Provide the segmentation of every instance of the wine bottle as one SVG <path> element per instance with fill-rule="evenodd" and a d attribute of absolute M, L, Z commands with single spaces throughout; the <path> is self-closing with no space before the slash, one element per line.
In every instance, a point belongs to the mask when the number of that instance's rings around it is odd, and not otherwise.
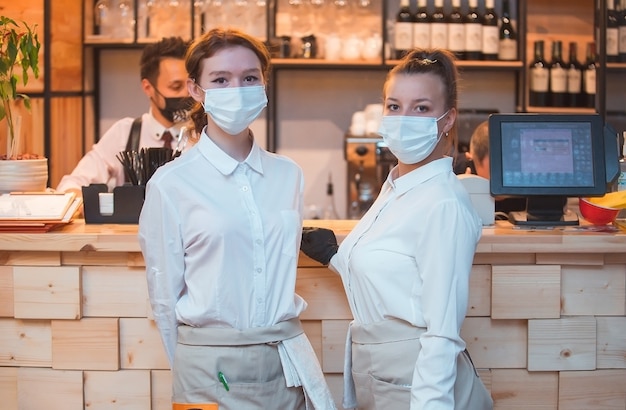
<path fill-rule="evenodd" d="M 577 55 L 577 42 L 569 42 L 569 60 L 567 66 L 567 106 L 572 107 L 578 107 L 582 105 L 581 99 L 582 83 L 582 66 L 578 60 Z"/>
<path fill-rule="evenodd" d="M 414 19 L 410 9 L 410 4 L 409 0 L 401 0 L 400 4 L 400 8 L 396 16 L 396 22 L 394 28 L 394 39 L 395 55 L 396 59 L 402 58 L 413 46 L 413 27 Z"/>
<path fill-rule="evenodd" d="M 427 0 L 418 0 L 417 6 L 417 11 L 414 18 L 415 22 L 413 32 L 413 47 L 428 48 L 431 46 L 430 33 L 431 28 L 430 27 L 431 18 L 428 12 L 427 5 Z"/>
<path fill-rule="evenodd" d="M 447 17 L 445 14 L 443 4 L 443 0 L 435 0 L 435 9 L 432 15 L 430 24 L 431 30 L 431 47 L 447 49 L 448 47 L 448 28 Z"/>
<path fill-rule="evenodd" d="M 517 45 L 518 43 L 516 31 L 511 22 L 509 4 L 509 0 L 503 0 L 503 8 L 499 32 L 499 44 L 498 59 L 507 61 L 516 60 L 518 57 Z"/>
<path fill-rule="evenodd" d="M 607 0 L 607 16 L 606 39 L 606 58 L 607 62 L 617 62 L 619 59 L 619 53 L 618 49 L 619 45 L 619 28 L 618 17 L 615 8 L 615 0 Z"/>
<path fill-rule="evenodd" d="M 448 49 L 454 53 L 458 59 L 464 59 L 465 41 L 465 28 L 463 22 L 463 18 L 460 6 L 461 0 L 452 0 L 452 10 L 448 17 Z"/>
<path fill-rule="evenodd" d="M 549 80 L 549 74 L 548 65 L 544 58 L 544 40 L 538 40 L 534 42 L 534 58 L 529 67 L 530 80 L 529 103 L 532 106 L 540 107 L 547 106 L 548 102 Z"/>
<path fill-rule="evenodd" d="M 481 60 L 482 56 L 482 17 L 479 13 L 477 5 L 477 0 L 469 0 L 469 8 L 468 12 L 465 16 L 464 22 L 465 30 L 465 47 L 464 56 L 466 60 Z"/>
<path fill-rule="evenodd" d="M 498 19 L 494 7 L 494 0 L 485 0 L 485 14 L 483 15 L 482 28 L 482 56 L 483 60 L 498 60 L 498 54 L 499 38 Z"/>
<path fill-rule="evenodd" d="M 626 0 L 621 0 L 621 9 L 618 15 L 618 54 L 618 58 L 620 62 L 626 62 Z"/>
<path fill-rule="evenodd" d="M 565 106 L 567 91 L 567 74 L 564 62 L 562 58 L 562 41 L 555 40 L 552 44 L 552 55 L 549 68 L 550 76 L 549 83 L 550 101 L 550 105 L 554 107 L 563 107 Z"/>
<path fill-rule="evenodd" d="M 593 108 L 595 107 L 596 91 L 596 80 L 597 58 L 596 47 L 595 42 L 588 42 L 586 50 L 586 59 L 583 74 L 583 101 L 585 107 Z"/>

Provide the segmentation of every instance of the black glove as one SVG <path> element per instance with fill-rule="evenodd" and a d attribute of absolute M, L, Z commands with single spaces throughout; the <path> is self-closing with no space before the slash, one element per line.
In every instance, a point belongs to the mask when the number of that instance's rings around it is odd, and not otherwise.
<path fill-rule="evenodd" d="M 336 237 L 333 231 L 325 228 L 303 227 L 301 244 L 300 249 L 308 256 L 324 265 L 328 265 L 333 255 L 337 254 L 338 246 Z"/>

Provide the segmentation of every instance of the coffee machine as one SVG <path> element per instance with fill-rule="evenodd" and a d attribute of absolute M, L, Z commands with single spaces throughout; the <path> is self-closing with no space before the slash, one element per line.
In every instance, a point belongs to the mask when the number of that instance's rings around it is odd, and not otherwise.
<path fill-rule="evenodd" d="M 345 140 L 344 152 L 347 163 L 347 214 L 349 219 L 359 219 L 369 208 L 377 196 L 390 170 L 397 164 L 397 160 L 378 134 L 369 135 L 361 137 L 347 136 Z"/>

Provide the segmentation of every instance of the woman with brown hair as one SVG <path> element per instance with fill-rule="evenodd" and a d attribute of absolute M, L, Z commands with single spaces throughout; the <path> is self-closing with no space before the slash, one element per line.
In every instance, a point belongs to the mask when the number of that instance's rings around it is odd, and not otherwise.
<path fill-rule="evenodd" d="M 213 29 L 194 41 L 186 56 L 189 94 L 197 103 L 192 116 L 200 140 L 184 155 L 159 168 L 148 184 L 139 224 L 140 243 L 145 258 L 151 305 L 172 369 L 174 402 L 200 403 L 215 402 L 222 409 L 276 409 L 335 408 L 313 349 L 303 331 L 299 318 L 307 303 L 295 292 L 296 270 L 302 222 L 303 175 L 298 165 L 288 158 L 267 152 L 256 144 L 249 126 L 260 114 L 268 102 L 265 91 L 269 70 L 269 53 L 262 43 L 245 33 L 231 29 Z"/>

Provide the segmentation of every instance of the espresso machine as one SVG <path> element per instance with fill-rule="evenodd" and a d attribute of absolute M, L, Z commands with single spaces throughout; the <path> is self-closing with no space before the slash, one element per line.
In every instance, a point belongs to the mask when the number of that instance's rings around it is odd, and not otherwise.
<path fill-rule="evenodd" d="M 344 152 L 347 163 L 347 202 L 348 206 L 347 213 L 349 219 L 359 219 L 369 208 L 377 196 L 391 168 L 397 164 L 397 160 L 378 134 L 369 134 L 363 137 L 347 136 L 345 140 Z"/>

